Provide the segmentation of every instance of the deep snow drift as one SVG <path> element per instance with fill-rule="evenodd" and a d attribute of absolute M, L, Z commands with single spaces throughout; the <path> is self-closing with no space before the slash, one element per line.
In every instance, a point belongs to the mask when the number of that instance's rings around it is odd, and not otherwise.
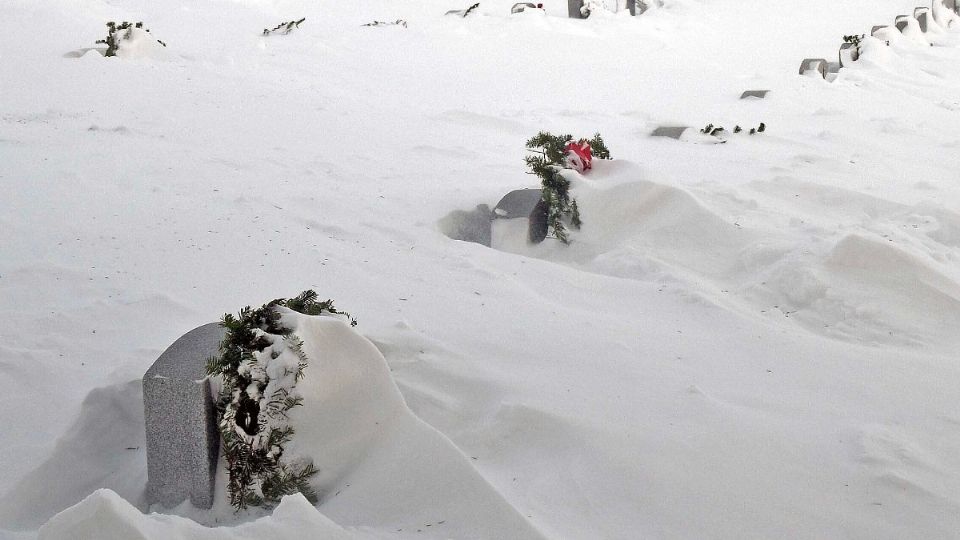
<path fill-rule="evenodd" d="M 550 538 L 950 538 L 960 532 L 960 373 L 955 355 L 960 314 L 960 131 L 960 33 L 956 28 L 866 40 L 862 59 L 831 82 L 796 75 L 803 57 L 834 58 L 843 34 L 863 33 L 915 8 L 910 1 L 669 0 L 642 16 L 566 20 L 561 2 L 547 3 L 547 12 L 508 16 L 511 2 L 483 2 L 474 18 L 443 17 L 444 11 L 467 6 L 436 1 L 346 4 L 283 0 L 7 1 L 0 31 L 0 377 L 0 442 L 0 536 L 35 538 L 39 530 L 81 538 L 75 522 L 188 538 L 315 534 L 385 537 L 425 535 L 395 526 L 412 507 L 411 522 L 438 523 L 437 508 L 470 522 L 471 505 L 443 495 L 445 471 L 471 480 L 464 501 L 491 500 L 489 532 L 527 526 Z M 203 529 L 173 516 L 141 516 L 145 466 L 136 381 L 163 349 L 183 333 L 225 312 L 312 287 L 360 319 L 358 330 L 381 350 L 405 404 L 415 413 L 356 447 L 325 448 L 330 486 L 352 484 L 314 511 L 293 497 L 269 517 L 223 515 L 231 528 Z M 536 185 L 523 168 L 523 142 L 540 130 L 588 135 L 601 131 L 615 158 L 573 182 L 585 224 L 570 244 L 526 245 L 497 223 L 493 249 L 449 240 L 436 224 L 450 210 L 494 203 L 509 190 Z M 142 20 L 166 44 L 123 59 L 73 53 L 104 37 L 106 20 Z M 723 145 L 649 137 L 656 126 L 753 125 L 769 126 L 762 136 L 736 135 Z M 389 468 L 399 442 L 432 459 Z M 260 36 L 261 29 L 302 16 L 304 25 L 285 36 Z M 771 89 L 767 99 L 738 100 L 746 89 Z M 409 26 L 363 27 L 363 23 L 403 18 Z M 169 511 L 204 521 L 190 508 Z"/>

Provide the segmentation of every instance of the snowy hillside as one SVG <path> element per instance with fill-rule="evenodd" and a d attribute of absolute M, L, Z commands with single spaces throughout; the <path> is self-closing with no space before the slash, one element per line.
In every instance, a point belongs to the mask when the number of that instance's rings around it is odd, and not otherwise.
<path fill-rule="evenodd" d="M 512 1 L 486 1 L 467 19 L 442 15 L 471 3 L 402 0 L 343 3 L 296 0 L 4 0 L 0 28 L 0 421 L 0 538 L 793 538 L 960 538 L 960 209 L 960 25 L 865 39 L 862 58 L 829 81 L 797 74 L 803 58 L 835 59 L 844 34 L 867 34 L 917 6 L 907 0 L 664 0 L 639 17 L 601 13 L 586 20 L 566 19 L 566 2 L 547 0 L 545 10 L 509 15 Z M 363 376 L 346 378 L 367 401 L 337 401 L 320 379 L 314 395 L 328 406 L 300 431 L 341 492 L 325 494 L 315 509 L 302 497 L 289 497 L 270 515 L 147 507 L 141 376 L 166 347 L 187 331 L 231 311 L 313 288 L 359 318 L 357 328 L 310 328 L 331 378 L 357 361 Z M 495 223 L 493 249 L 444 237 L 437 222 L 453 210 L 494 203 L 509 190 L 538 186 L 523 166 L 524 142 L 540 130 L 586 136 L 601 132 L 614 157 L 573 180 L 584 223 L 568 246 L 553 240 L 530 246 L 513 224 Z M 120 59 L 91 52 L 109 20 L 143 21 L 152 32 Z M 323 437 L 358 408 L 385 420 L 379 431 Z M 729 134 L 725 145 L 695 135 L 705 124 L 752 127 L 764 122 L 764 134 Z M 649 136 L 658 126 L 692 126 L 684 140 Z M 263 29 L 304 16 L 305 22 L 287 35 L 261 36 Z M 750 89 L 771 89 L 766 99 L 738 99 Z M 362 26 L 402 18 L 408 25 Z"/>

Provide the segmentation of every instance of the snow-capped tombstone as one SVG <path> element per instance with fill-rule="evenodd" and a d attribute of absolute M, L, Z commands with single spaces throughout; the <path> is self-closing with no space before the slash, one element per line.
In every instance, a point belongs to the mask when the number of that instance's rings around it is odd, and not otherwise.
<path fill-rule="evenodd" d="M 909 21 L 910 17 L 907 15 L 898 15 L 895 20 L 895 26 L 899 32 L 903 32 L 909 25 Z"/>
<path fill-rule="evenodd" d="M 219 347 L 226 331 L 217 323 L 210 323 L 199 327 L 182 336 L 163 352 L 145 374 L 142 381 L 145 419 L 148 479 L 146 495 L 148 504 L 159 504 L 169 508 L 189 499 L 194 506 L 206 509 L 212 506 L 214 498 L 215 477 L 220 438 L 217 426 L 216 409 L 209 380 L 206 373 L 206 359 L 219 353 Z"/>
<path fill-rule="evenodd" d="M 771 90 L 746 90 L 741 94 L 740 98 L 741 100 L 751 98 L 764 99 Z"/>
<path fill-rule="evenodd" d="M 889 27 L 885 25 L 877 25 L 872 27 L 871 31 L 871 35 L 872 37 L 876 37 L 878 32 L 887 28 Z"/>
<path fill-rule="evenodd" d="M 528 2 L 523 2 L 521 3 L 517 3 L 512 6 L 511 10 L 511 14 L 521 13 L 522 12 L 529 8 L 532 9 L 536 9 L 537 6 L 535 4 Z"/>
<path fill-rule="evenodd" d="M 545 239 L 548 231 L 547 214 L 547 205 L 542 199 L 542 189 L 523 189 L 510 192 L 499 201 L 493 212 L 493 219 L 528 219 L 528 238 L 531 243 L 540 243 Z"/>
<path fill-rule="evenodd" d="M 815 72 L 819 73 L 820 77 L 826 79 L 828 68 L 828 63 L 825 59 L 819 58 L 821 59 L 804 59 L 801 64 L 799 71 L 799 75 L 806 75 L 811 72 Z"/>
<path fill-rule="evenodd" d="M 441 231 L 451 239 L 475 243 L 490 247 L 492 234 L 491 220 L 493 216 L 487 204 L 480 204 L 472 211 L 455 210 L 440 220 L 438 224 Z"/>
<path fill-rule="evenodd" d="M 859 59 L 859 52 L 857 46 L 852 43 L 845 43 L 841 45 L 839 52 L 839 62 L 841 67 L 848 66 Z"/>
<path fill-rule="evenodd" d="M 920 28 L 922 32 L 927 33 L 930 29 L 930 8 L 919 7 L 914 10 L 914 18 L 916 18 L 919 24 Z"/>

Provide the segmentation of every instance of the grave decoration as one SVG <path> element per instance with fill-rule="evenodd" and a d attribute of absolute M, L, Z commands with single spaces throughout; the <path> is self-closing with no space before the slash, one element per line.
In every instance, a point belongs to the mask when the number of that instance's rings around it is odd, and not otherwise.
<path fill-rule="evenodd" d="M 309 360 L 301 348 L 302 343 L 282 321 L 281 307 L 307 315 L 338 314 L 346 316 L 354 326 L 357 322 L 346 313 L 337 310 L 331 300 L 319 301 L 316 291 L 308 290 L 291 299 L 277 299 L 255 310 L 245 306 L 236 317 L 225 313 L 221 323 L 227 332 L 220 346 L 220 355 L 210 358 L 207 364 L 207 374 L 222 378 L 218 409 L 219 427 L 229 480 L 227 488 L 231 503 L 237 510 L 252 506 L 273 506 L 285 495 L 301 492 L 311 503 L 318 500 L 308 481 L 318 472 L 311 461 L 288 462 L 283 458 L 284 446 L 295 434 L 286 412 L 302 403 L 295 386 L 303 376 Z"/>
<path fill-rule="evenodd" d="M 573 169 L 584 172 L 592 168 L 592 158 L 610 159 L 610 153 L 598 132 L 592 139 L 581 139 L 575 142 L 571 135 L 555 135 L 545 132 L 541 132 L 527 141 L 526 147 L 530 154 L 524 159 L 531 173 L 541 178 L 543 200 L 547 206 L 547 222 L 555 237 L 565 244 L 569 242 L 566 223 L 578 230 L 582 224 L 576 200 L 569 196 L 570 181 L 564 176 L 564 170 Z"/>

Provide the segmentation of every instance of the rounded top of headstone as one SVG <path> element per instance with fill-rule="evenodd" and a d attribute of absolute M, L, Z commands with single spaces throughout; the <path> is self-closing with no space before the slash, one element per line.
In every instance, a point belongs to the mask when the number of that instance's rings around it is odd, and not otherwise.
<path fill-rule="evenodd" d="M 532 189 L 525 189 L 515 190 L 504 196 L 496 206 L 494 210 L 495 217 L 508 219 L 515 218 L 529 218 L 542 199 L 542 190 L 534 188 Z"/>
<path fill-rule="evenodd" d="M 188 332 L 182 336 L 166 349 L 148 370 L 144 376 L 144 380 L 156 377 L 161 377 L 195 381 L 204 379 L 207 375 L 206 370 L 206 362 L 209 357 L 218 355 L 220 344 L 227 330 L 218 323 L 208 323 Z"/>

